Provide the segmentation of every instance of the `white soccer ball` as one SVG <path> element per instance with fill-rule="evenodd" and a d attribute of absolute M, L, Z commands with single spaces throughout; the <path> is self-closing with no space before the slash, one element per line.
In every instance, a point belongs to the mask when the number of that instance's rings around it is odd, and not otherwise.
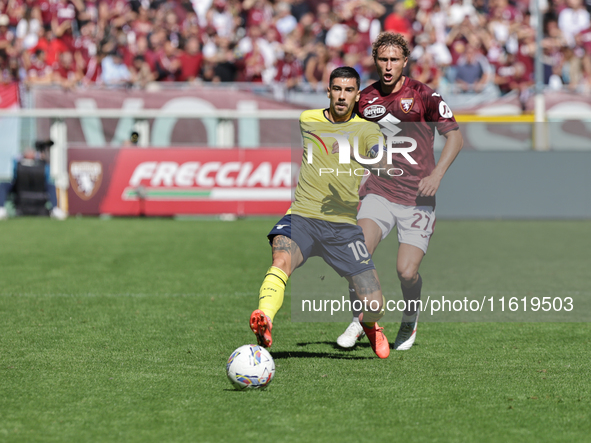
<path fill-rule="evenodd" d="M 245 345 L 236 349 L 229 358 L 226 367 L 226 372 L 229 379 L 233 386 L 238 390 L 264 388 L 269 385 L 273 378 L 275 373 L 275 366 L 273 358 L 265 348 L 257 345 Z"/>

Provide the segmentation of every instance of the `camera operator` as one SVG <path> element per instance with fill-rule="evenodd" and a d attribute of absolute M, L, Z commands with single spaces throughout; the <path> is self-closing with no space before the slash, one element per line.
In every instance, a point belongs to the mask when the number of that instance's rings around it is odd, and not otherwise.
<path fill-rule="evenodd" d="M 35 144 L 35 151 L 27 150 L 21 159 L 15 160 L 12 181 L 8 183 L 0 183 L 0 221 L 9 217 L 4 205 L 9 196 L 14 203 L 16 215 L 48 215 L 59 220 L 67 219 L 67 214 L 57 206 L 56 189 L 49 172 L 49 151 L 54 142 L 50 140 L 38 140 Z"/>

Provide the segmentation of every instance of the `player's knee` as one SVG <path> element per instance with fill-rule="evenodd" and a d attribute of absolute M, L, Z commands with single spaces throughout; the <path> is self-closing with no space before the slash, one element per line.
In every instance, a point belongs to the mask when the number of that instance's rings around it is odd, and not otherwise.
<path fill-rule="evenodd" d="M 418 277 L 418 271 L 409 265 L 405 267 L 400 267 L 397 269 L 398 277 L 402 284 L 406 286 L 412 286 L 417 281 Z"/>
<path fill-rule="evenodd" d="M 364 310 L 369 311 L 375 313 L 380 313 L 384 309 L 383 302 L 383 298 L 384 297 L 380 296 L 376 298 L 370 298 L 368 297 L 363 300 L 364 306 Z"/>
<path fill-rule="evenodd" d="M 284 271 L 288 276 L 291 274 L 290 269 L 291 264 L 289 259 L 290 258 L 285 255 L 287 254 L 274 254 L 273 257 L 272 266 L 276 267 Z"/>
<path fill-rule="evenodd" d="M 373 309 L 370 309 L 376 313 L 382 313 L 382 312 L 384 309 L 383 302 L 383 298 L 381 297 L 379 297 L 379 299 L 373 301 L 375 302 L 371 308 Z"/>

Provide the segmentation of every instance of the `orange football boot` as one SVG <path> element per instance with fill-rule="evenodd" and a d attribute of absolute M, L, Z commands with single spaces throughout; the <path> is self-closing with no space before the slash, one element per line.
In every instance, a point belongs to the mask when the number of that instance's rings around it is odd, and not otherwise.
<path fill-rule="evenodd" d="M 361 325 L 364 331 L 370 342 L 372 348 L 376 355 L 380 358 L 384 359 L 388 357 L 390 353 L 390 348 L 388 340 L 383 332 L 383 328 L 378 326 L 377 321 L 372 328 L 366 326 L 363 322 L 363 313 L 360 313 L 359 320 Z"/>
<path fill-rule="evenodd" d="M 250 327 L 256 336 L 258 344 L 266 348 L 270 348 L 272 344 L 272 337 L 271 333 L 272 327 L 272 322 L 270 318 L 260 309 L 256 309 L 251 315 L 250 320 Z"/>

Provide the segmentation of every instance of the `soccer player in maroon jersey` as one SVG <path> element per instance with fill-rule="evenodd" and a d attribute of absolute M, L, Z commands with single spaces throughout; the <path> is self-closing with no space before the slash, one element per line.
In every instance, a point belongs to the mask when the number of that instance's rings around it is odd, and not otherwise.
<path fill-rule="evenodd" d="M 392 156 L 392 165 L 397 176 L 394 181 L 370 175 L 360 191 L 363 198 L 357 219 L 363 230 L 367 247 L 371 254 L 396 225 L 398 233 L 399 246 L 397 258 L 397 271 L 406 305 L 401 326 L 394 344 L 395 350 L 407 350 L 414 344 L 419 310 L 416 301 L 420 300 L 422 281 L 418 271 L 428 246 L 435 222 L 435 194 L 444 175 L 464 145 L 462 135 L 450 109 L 439 94 L 424 84 L 403 75 L 403 70 L 407 63 L 410 52 L 407 43 L 401 34 L 383 32 L 373 44 L 372 53 L 380 81 L 362 90 L 358 106 L 359 115 L 380 125 L 388 146 L 398 147 L 398 152 Z M 353 347 L 358 339 L 363 336 L 357 312 L 353 312 L 353 321 L 336 342 L 342 347 Z M 433 144 L 436 130 L 447 139 L 439 161 L 435 164 Z M 354 289 L 349 287 L 351 301 L 358 299 Z"/>

